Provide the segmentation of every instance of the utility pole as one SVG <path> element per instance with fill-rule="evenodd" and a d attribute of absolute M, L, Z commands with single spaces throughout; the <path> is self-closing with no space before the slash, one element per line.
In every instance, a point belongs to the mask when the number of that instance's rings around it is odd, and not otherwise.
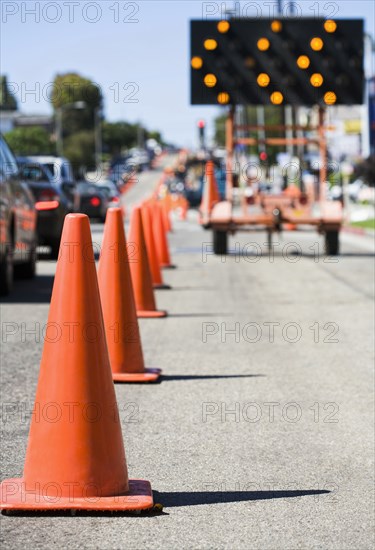
<path fill-rule="evenodd" d="M 55 120 L 56 128 L 56 147 L 57 155 L 61 157 L 63 156 L 63 111 L 69 109 L 78 109 L 78 110 L 86 108 L 87 104 L 83 101 L 76 101 L 76 102 L 65 104 L 60 106 L 56 108 L 56 122 Z"/>
<path fill-rule="evenodd" d="M 56 150 L 58 158 L 63 156 L 63 148 L 62 127 L 62 107 L 58 107 L 56 110 Z"/>
<path fill-rule="evenodd" d="M 94 119 L 95 141 L 95 157 L 96 169 L 100 168 L 101 164 L 102 148 L 102 130 L 101 126 L 102 122 L 102 115 L 101 106 L 95 107 L 94 115 Z"/>

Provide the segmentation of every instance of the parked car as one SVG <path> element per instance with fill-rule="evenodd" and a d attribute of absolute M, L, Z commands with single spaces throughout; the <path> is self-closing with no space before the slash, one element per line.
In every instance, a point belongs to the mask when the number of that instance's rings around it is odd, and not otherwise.
<path fill-rule="evenodd" d="M 36 229 L 37 217 L 32 194 L 27 185 L 20 177 L 19 170 L 14 156 L 2 136 L 0 134 L 0 291 L 2 295 L 7 295 L 12 288 L 14 272 L 14 267 L 18 270 L 20 275 L 26 278 L 33 278 L 36 271 L 36 256 L 37 238 Z"/>
<path fill-rule="evenodd" d="M 136 173 L 136 168 L 132 162 L 129 156 L 117 158 L 111 165 L 108 176 L 111 181 L 118 187 L 121 187 L 127 180 L 131 175 Z"/>
<path fill-rule="evenodd" d="M 54 182 L 54 178 L 47 166 L 39 163 L 30 161 L 26 158 L 22 157 L 17 158 L 20 169 L 20 176 L 28 185 L 34 196 L 36 209 L 38 214 L 37 219 L 37 226 L 38 244 L 49 246 L 51 250 L 51 257 L 55 259 L 58 257 L 61 236 L 64 220 L 66 215 L 74 210 L 74 206 L 69 194 L 64 191 L 64 184 L 59 185 Z"/>
<path fill-rule="evenodd" d="M 94 184 L 86 182 L 80 182 L 77 186 L 77 190 L 79 198 L 78 211 L 87 215 L 91 218 L 96 218 L 103 222 L 105 221 L 106 213 L 108 206 L 108 199 L 104 193 Z"/>
<path fill-rule="evenodd" d="M 365 184 L 364 183 L 361 179 L 356 179 L 356 180 L 348 185 L 348 193 L 349 197 L 353 202 L 357 202 L 358 200 L 359 193 L 361 189 Z"/>
<path fill-rule="evenodd" d="M 135 167 L 136 171 L 140 172 L 149 168 L 150 166 L 151 158 L 149 152 L 144 149 L 134 148 L 129 151 L 130 157 L 128 160 L 129 164 Z"/>
<path fill-rule="evenodd" d="M 26 160 L 45 166 L 49 170 L 53 177 L 54 184 L 60 185 L 64 183 L 74 183 L 74 179 L 72 167 L 68 159 L 63 157 L 47 156 L 28 156 Z"/>
<path fill-rule="evenodd" d="M 341 185 L 334 185 L 330 187 L 327 183 L 327 188 L 326 196 L 328 200 L 337 200 L 342 201 L 343 199 L 343 189 Z"/>
<path fill-rule="evenodd" d="M 366 184 L 363 180 L 358 179 L 348 185 L 348 193 L 351 200 L 355 202 L 364 203 L 375 204 L 375 187 L 371 187 Z"/>
<path fill-rule="evenodd" d="M 26 156 L 27 161 L 37 163 L 47 168 L 53 177 L 53 183 L 62 189 L 72 204 L 71 208 L 76 211 L 78 204 L 78 197 L 76 191 L 76 184 L 72 167 L 69 160 L 63 157 L 47 156 Z"/>
<path fill-rule="evenodd" d="M 107 199 L 108 203 L 106 208 L 113 207 L 120 207 L 120 193 L 116 185 L 112 181 L 108 180 L 100 180 L 96 185 L 100 191 Z"/>
<path fill-rule="evenodd" d="M 369 186 L 365 184 L 360 190 L 358 194 L 358 202 L 363 203 L 371 204 L 375 204 L 375 188 Z"/>

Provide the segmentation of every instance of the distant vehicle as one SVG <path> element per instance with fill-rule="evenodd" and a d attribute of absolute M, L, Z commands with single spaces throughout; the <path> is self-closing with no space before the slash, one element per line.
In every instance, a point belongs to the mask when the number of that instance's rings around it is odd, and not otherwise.
<path fill-rule="evenodd" d="M 362 179 L 358 179 L 348 185 L 348 194 L 350 199 L 354 202 L 366 203 L 375 204 L 375 187 L 371 187 L 364 183 Z"/>
<path fill-rule="evenodd" d="M 150 155 L 148 151 L 144 149 L 133 148 L 129 152 L 130 156 L 129 160 L 129 164 L 133 165 L 137 171 L 142 171 L 148 169 L 150 166 L 151 159 Z"/>
<path fill-rule="evenodd" d="M 106 195 L 94 184 L 86 182 L 79 182 L 77 186 L 77 190 L 79 198 L 78 211 L 87 215 L 91 218 L 96 218 L 103 222 L 105 221 L 106 213 L 109 201 Z"/>
<path fill-rule="evenodd" d="M 55 259 L 58 257 L 61 236 L 64 220 L 66 215 L 73 211 L 73 204 L 69 195 L 64 190 L 64 184 L 60 185 L 54 183 L 54 178 L 47 166 L 39 163 L 30 161 L 20 157 L 17 159 L 20 170 L 20 176 L 28 185 L 34 195 L 35 205 L 38 214 L 37 221 L 37 226 L 38 244 L 50 246 L 51 252 L 51 257 Z"/>
<path fill-rule="evenodd" d="M 364 183 L 361 179 L 358 179 L 348 185 L 348 194 L 350 199 L 355 202 L 358 200 L 358 196 L 361 189 L 365 184 Z"/>
<path fill-rule="evenodd" d="M 327 198 L 331 200 L 340 200 L 340 202 L 343 198 L 343 189 L 341 185 L 334 185 L 331 187 L 327 186 Z"/>
<path fill-rule="evenodd" d="M 112 181 L 108 180 L 100 180 L 96 185 L 97 187 L 104 196 L 106 196 L 108 203 L 107 207 L 120 207 L 120 194 L 116 185 Z"/>
<path fill-rule="evenodd" d="M 32 162 L 35 162 L 39 164 L 43 165 L 48 168 L 54 179 L 54 183 L 58 184 L 67 183 L 74 183 L 74 179 L 72 167 L 68 159 L 63 157 L 47 156 L 28 156 L 27 159 Z"/>
<path fill-rule="evenodd" d="M 11 290 L 13 282 L 14 268 L 17 267 L 20 275 L 26 278 L 33 278 L 36 271 L 36 255 L 37 239 L 36 230 L 37 216 L 34 206 L 34 200 L 32 194 L 27 185 L 20 177 L 16 160 L 2 136 L 0 134 L 0 291 L 2 295 L 7 295 Z"/>
<path fill-rule="evenodd" d="M 75 210 L 77 206 L 77 197 L 75 188 L 76 184 L 72 167 L 69 160 L 63 157 L 47 156 L 28 156 L 23 158 L 22 160 L 33 163 L 37 163 L 47 168 L 52 175 L 53 178 L 52 183 L 62 188 L 63 191 L 72 204 L 72 209 Z"/>
<path fill-rule="evenodd" d="M 118 186 L 122 186 L 126 181 L 129 177 L 137 171 L 136 166 L 131 162 L 131 158 L 129 156 L 117 158 L 110 168 L 108 176 L 110 180 Z"/>
<path fill-rule="evenodd" d="M 214 149 L 213 154 L 216 159 L 224 161 L 226 158 L 227 153 L 225 148 L 223 147 L 218 147 Z"/>
<path fill-rule="evenodd" d="M 375 204 L 375 187 L 371 187 L 367 185 L 363 185 L 360 190 L 358 194 L 358 200 L 360 203 L 364 203 Z"/>

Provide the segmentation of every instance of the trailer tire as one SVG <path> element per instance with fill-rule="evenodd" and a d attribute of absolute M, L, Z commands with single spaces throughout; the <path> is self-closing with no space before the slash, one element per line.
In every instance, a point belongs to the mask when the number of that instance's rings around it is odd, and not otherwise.
<path fill-rule="evenodd" d="M 227 253 L 227 242 L 228 240 L 227 231 L 213 230 L 213 248 L 214 254 L 219 255 L 226 255 Z"/>
<path fill-rule="evenodd" d="M 326 231 L 325 236 L 325 252 L 327 256 L 335 256 L 339 255 L 339 234 L 338 230 L 332 230 L 330 231 Z"/>

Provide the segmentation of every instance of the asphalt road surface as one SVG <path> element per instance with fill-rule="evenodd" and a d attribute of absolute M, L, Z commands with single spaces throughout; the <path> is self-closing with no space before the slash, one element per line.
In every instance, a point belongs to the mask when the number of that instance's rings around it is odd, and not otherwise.
<path fill-rule="evenodd" d="M 160 383 L 151 385 L 116 385 L 130 477 L 148 479 L 152 484 L 155 502 L 163 504 L 163 513 L 132 517 L 117 515 L 1 516 L 1 535 L 5 547 L 13 548 L 248 549 L 369 549 L 373 547 L 373 320 L 374 243 L 370 237 L 342 234 L 342 256 L 328 260 L 316 253 L 322 250 L 322 239 L 315 233 L 288 232 L 276 239 L 272 256 L 267 255 L 265 233 L 238 234 L 230 240 L 231 254 L 222 258 L 211 254 L 210 235 L 198 226 L 196 212 L 190 212 L 187 222 L 174 218 L 174 231 L 170 238 L 172 256 L 179 269 L 164 272 L 164 278 L 173 288 L 157 292 L 158 307 L 169 310 L 169 318 L 158 320 L 140 319 L 146 366 L 162 368 L 165 375 Z M 46 324 L 55 263 L 46 259 L 38 264 L 38 277 L 32 282 L 18 282 L 11 297 L 0 308 L 3 332 L 1 364 L 2 400 L 2 478 L 21 476 L 43 342 L 42 328 Z M 144 173 L 126 197 L 127 206 L 140 200 L 154 187 L 158 173 Z M 93 240 L 100 244 L 104 226 L 92 223 Z"/>

